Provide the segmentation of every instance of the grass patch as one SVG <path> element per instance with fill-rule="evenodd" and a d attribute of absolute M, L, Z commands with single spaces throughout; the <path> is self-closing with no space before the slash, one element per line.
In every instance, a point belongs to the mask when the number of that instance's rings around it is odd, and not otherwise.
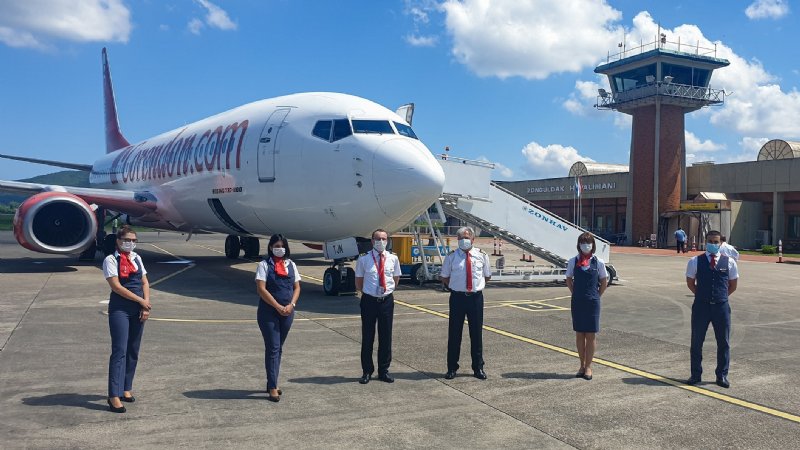
<path fill-rule="evenodd" d="M 12 214 L 0 214 L 0 231 L 7 231 L 12 230 L 12 224 L 14 215 Z"/>
<path fill-rule="evenodd" d="M 752 250 L 738 250 L 740 254 L 752 255 L 763 256 L 771 256 L 777 258 L 777 251 L 773 254 L 765 254 L 760 251 Z M 796 253 L 789 253 L 783 252 L 783 257 L 800 258 L 800 254 Z"/>

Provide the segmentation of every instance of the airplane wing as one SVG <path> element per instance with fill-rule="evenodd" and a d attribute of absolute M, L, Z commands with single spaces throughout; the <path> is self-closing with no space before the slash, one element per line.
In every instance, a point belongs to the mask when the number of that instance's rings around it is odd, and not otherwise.
<path fill-rule="evenodd" d="M 82 199 L 89 204 L 94 204 L 118 212 L 128 214 L 132 216 L 141 216 L 155 212 L 156 208 L 156 199 L 151 193 L 144 191 L 140 192 L 132 191 L 50 185 L 34 183 L 0 180 L 0 192 L 29 195 L 45 192 L 63 192 L 72 194 Z"/>
<path fill-rule="evenodd" d="M 28 162 L 45 165 L 65 168 L 89 172 L 92 170 L 92 165 L 71 163 L 58 161 L 31 158 L 11 155 L 0 154 L 0 158 Z"/>

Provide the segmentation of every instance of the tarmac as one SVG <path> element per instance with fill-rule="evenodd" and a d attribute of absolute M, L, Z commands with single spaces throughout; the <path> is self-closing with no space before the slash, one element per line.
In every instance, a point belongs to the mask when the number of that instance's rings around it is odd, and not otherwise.
<path fill-rule="evenodd" d="M 465 326 L 459 377 L 445 381 L 448 296 L 433 283 L 420 286 L 404 280 L 396 293 L 392 370 L 397 382 L 358 384 L 361 330 L 356 296 L 326 297 L 320 284 L 326 265 L 319 254 L 292 241 L 293 256 L 303 277 L 297 316 L 285 344 L 279 384 L 284 393 L 279 404 L 266 401 L 262 339 L 256 322 L 255 261 L 223 257 L 223 236 L 186 236 L 142 232 L 138 251 L 143 256 L 152 286 L 153 315 L 146 325 L 134 390 L 137 399 L 123 415 L 106 411 L 107 368 L 110 345 L 105 303 L 109 290 L 99 263 L 78 263 L 74 257 L 37 254 L 19 247 L 10 232 L 0 232 L 0 448 L 190 447 L 195 448 L 417 448 L 796 448 L 800 429 L 800 395 L 796 373 L 800 363 L 800 296 L 797 291 L 800 264 L 776 264 L 777 257 L 748 257 L 740 261 L 740 283 L 732 299 L 730 390 L 714 385 L 715 346 L 712 329 L 706 338 L 704 383 L 688 387 L 691 294 L 684 283 L 688 256 L 664 250 L 613 248 L 611 259 L 621 278 L 604 295 L 593 381 L 574 378 L 578 365 L 569 309 L 569 292 L 563 283 L 489 283 L 485 293 L 484 351 L 488 381 L 471 377 L 468 334 Z M 519 255 L 506 246 L 506 266 Z M 491 240 L 479 244 L 491 253 Z"/>

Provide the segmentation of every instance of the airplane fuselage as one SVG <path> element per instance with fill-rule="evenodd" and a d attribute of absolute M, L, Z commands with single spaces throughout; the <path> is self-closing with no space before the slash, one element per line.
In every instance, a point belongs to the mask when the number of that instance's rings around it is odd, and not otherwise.
<path fill-rule="evenodd" d="M 405 226 L 439 196 L 445 176 L 431 153 L 413 134 L 404 119 L 382 106 L 355 96 L 331 93 L 305 93 L 254 102 L 165 133 L 108 154 L 93 165 L 90 181 L 94 187 L 138 191 L 152 195 L 156 200 L 157 207 L 153 214 L 129 218 L 134 223 L 168 230 L 264 236 L 279 232 L 295 239 L 322 241 L 351 236 L 367 236 L 376 228 L 395 230 Z M 351 127 L 349 134 L 342 137 L 344 121 Z M 325 140 L 326 122 L 331 125 Z"/>

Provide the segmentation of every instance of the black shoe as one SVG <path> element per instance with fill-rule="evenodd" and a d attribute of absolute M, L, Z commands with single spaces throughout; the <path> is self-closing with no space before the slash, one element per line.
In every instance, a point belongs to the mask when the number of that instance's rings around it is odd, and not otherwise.
<path fill-rule="evenodd" d="M 585 371 L 578 371 L 575 376 L 577 378 L 583 378 L 585 373 Z"/>
<path fill-rule="evenodd" d="M 124 402 L 132 403 L 136 401 L 135 397 L 131 396 L 132 397 L 127 397 L 124 396 L 120 397 L 120 400 Z"/>
<path fill-rule="evenodd" d="M 483 369 L 479 369 L 474 371 L 474 377 L 482 380 L 486 380 L 487 378 L 487 376 Z"/>
<path fill-rule="evenodd" d="M 280 401 L 280 396 L 273 396 L 268 394 L 267 399 L 268 400 L 276 403 Z"/>
<path fill-rule="evenodd" d="M 112 412 L 117 413 L 125 413 L 127 409 L 123 406 L 119 407 L 114 407 L 112 404 L 110 399 L 106 399 L 109 406 L 109 410 Z"/>
<path fill-rule="evenodd" d="M 448 370 L 446 374 L 445 375 L 445 379 L 450 380 L 455 378 L 456 376 L 456 370 Z"/>
<path fill-rule="evenodd" d="M 724 388 L 729 388 L 730 386 L 729 380 L 728 380 L 726 376 L 717 377 L 716 384 Z"/>
<path fill-rule="evenodd" d="M 381 381 L 388 383 L 392 383 L 395 381 L 393 377 L 387 372 L 386 373 L 380 374 L 378 378 Z"/>
<path fill-rule="evenodd" d="M 371 378 L 371 374 L 369 373 L 364 373 L 360 379 L 357 381 L 361 384 L 368 384 Z"/>
<path fill-rule="evenodd" d="M 582 378 L 588 381 L 588 380 L 592 380 L 593 376 L 594 375 L 587 375 L 585 372 L 582 376 Z"/>
<path fill-rule="evenodd" d="M 695 385 L 699 383 L 700 383 L 701 379 L 698 377 L 690 377 L 686 382 L 687 385 Z"/>

